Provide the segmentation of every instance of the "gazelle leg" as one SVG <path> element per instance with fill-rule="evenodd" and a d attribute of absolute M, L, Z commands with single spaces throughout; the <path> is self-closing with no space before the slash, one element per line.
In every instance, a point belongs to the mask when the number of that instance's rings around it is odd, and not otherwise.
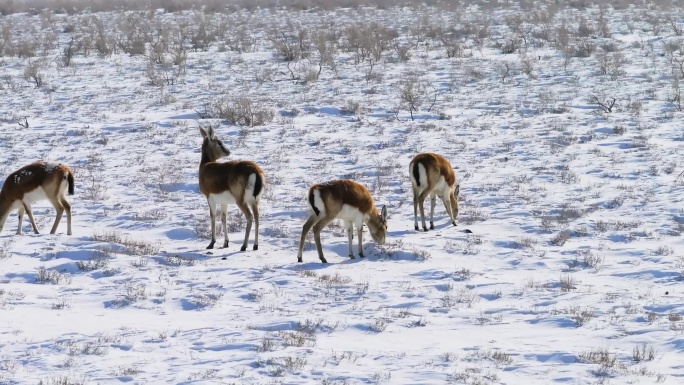
<path fill-rule="evenodd" d="M 436 204 L 436 196 L 433 192 L 430 196 L 431 211 L 430 212 L 430 228 L 431 230 L 434 229 L 434 212 Z"/>
<path fill-rule="evenodd" d="M 356 259 L 355 258 L 353 254 L 353 249 L 352 245 L 353 241 L 353 223 L 350 221 L 345 221 L 345 229 L 347 234 L 348 240 L 349 257 L 352 259 Z"/>
<path fill-rule="evenodd" d="M 303 262 L 302 256 L 304 244 L 306 236 L 318 219 L 315 215 L 311 215 L 307 220 L 303 226 L 302 232 L 300 238 L 299 248 L 298 253 L 298 262 Z"/>
<path fill-rule="evenodd" d="M 322 229 L 333 219 L 329 218 L 324 218 L 319 221 L 313 226 L 314 238 L 316 245 L 317 251 L 320 259 L 322 263 L 328 263 L 323 254 L 320 236 Z"/>
<path fill-rule="evenodd" d="M 254 241 L 253 250 L 258 250 L 259 228 L 259 215 L 258 202 L 254 202 L 252 205 L 252 211 L 254 216 L 255 224 L 255 228 Z"/>
<path fill-rule="evenodd" d="M 216 226 L 215 222 L 216 216 L 216 205 L 212 200 L 208 199 L 209 208 L 210 212 L 211 228 L 211 241 L 209 245 L 208 244 L 207 249 L 213 249 L 216 239 L 215 240 Z"/>
<path fill-rule="evenodd" d="M 424 204 L 424 202 L 426 198 L 429 193 L 427 189 L 426 189 L 419 195 L 418 200 L 419 207 L 422 221 L 422 226 L 424 231 L 428 231 L 428 228 L 425 221 Z"/>
<path fill-rule="evenodd" d="M 18 226 L 16 234 L 19 235 L 23 234 L 22 233 L 23 217 L 24 219 L 25 210 L 23 206 L 18 208 Z"/>
<path fill-rule="evenodd" d="M 63 207 L 60 201 L 58 200 L 51 201 L 51 202 L 56 211 L 56 216 L 55 221 L 52 228 L 50 232 L 50 234 L 55 234 L 55 233 L 60 222 L 65 209 Z"/>
<path fill-rule="evenodd" d="M 24 201 L 24 207 L 29 218 L 31 224 L 33 228 L 35 234 L 39 234 L 39 232 L 34 219 L 31 207 L 28 203 L 27 205 Z"/>
<path fill-rule="evenodd" d="M 245 216 L 247 222 L 246 226 L 244 242 L 241 248 L 241 252 L 246 250 L 253 221 L 253 216 L 247 204 L 242 202 L 237 204 L 238 206 Z"/>
<path fill-rule="evenodd" d="M 227 228 L 227 211 L 228 207 L 227 204 L 221 204 L 221 214 L 222 230 L 224 234 L 224 243 L 223 247 L 226 248 L 229 246 L 229 242 Z"/>
<path fill-rule="evenodd" d="M 59 201 L 66 212 L 67 216 L 67 235 L 72 235 L 72 221 L 71 206 L 69 202 L 64 198 L 63 198 Z"/>
<path fill-rule="evenodd" d="M 56 218 L 53 226 L 50 232 L 50 234 L 55 234 L 56 230 L 64 212 L 64 209 L 60 207 L 56 209 Z"/>
<path fill-rule="evenodd" d="M 414 189 L 413 194 L 413 198 L 414 218 L 414 224 L 415 230 L 419 230 L 417 217 L 418 207 L 418 194 L 416 190 Z"/>
<path fill-rule="evenodd" d="M 363 224 L 359 225 L 361 226 L 357 226 L 358 241 L 358 245 L 359 257 L 361 258 L 365 258 L 365 256 L 363 252 Z"/>

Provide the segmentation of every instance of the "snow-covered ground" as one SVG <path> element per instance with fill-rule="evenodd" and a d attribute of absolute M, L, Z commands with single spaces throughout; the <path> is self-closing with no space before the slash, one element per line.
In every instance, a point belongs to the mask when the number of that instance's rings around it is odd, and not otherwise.
<path fill-rule="evenodd" d="M 610 37 L 599 37 L 598 8 L 561 10 L 548 24 L 555 44 L 539 39 L 544 23 L 524 23 L 516 35 L 513 15 L 531 16 L 532 11 L 468 9 L 457 13 L 421 7 L 385 10 L 259 11 L 220 15 L 177 13 L 8 15 L 0 19 L 15 41 L 38 42 L 37 57 L 0 56 L 0 178 L 38 158 L 67 163 L 76 173 L 73 236 L 67 236 L 64 218 L 56 236 L 48 234 L 55 212 L 46 201 L 33 208 L 41 235 L 32 234 L 26 217 L 23 236 L 15 236 L 16 215 L 12 213 L 0 237 L 0 384 L 234 383 L 245 384 L 507 384 L 682 383 L 684 379 L 684 296 L 683 125 L 677 102 L 681 40 L 663 20 L 658 31 L 639 9 L 605 11 Z M 261 206 L 260 250 L 239 252 L 245 224 L 236 206 L 229 208 L 230 247 L 208 251 L 209 208 L 197 185 L 201 138 L 198 125 L 213 124 L 235 159 L 251 159 L 263 167 L 268 182 Z M 72 36 L 83 36 L 96 15 L 112 36 L 128 17 L 171 26 L 223 25 L 231 34 L 243 28 L 255 46 L 240 53 L 214 42 L 206 51 L 188 49 L 185 73 L 176 78 L 143 55 L 76 53 L 67 67 L 62 54 Z M 322 233 L 327 265 L 320 264 L 310 235 L 301 265 L 296 262 L 297 243 L 306 214 L 306 189 L 311 183 L 346 177 L 367 185 L 377 203 L 390 209 L 387 244 L 375 245 L 365 230 L 365 259 L 349 260 L 344 228 L 336 222 Z M 393 45 L 374 60 L 355 63 L 354 53 L 339 49 L 315 81 L 319 53 L 289 65 L 272 53 L 273 31 L 358 29 L 371 23 L 394 29 L 412 57 L 404 62 Z M 459 227 L 451 226 L 441 203 L 437 206 L 434 232 L 415 232 L 408 164 L 421 151 L 437 152 L 451 161 L 461 185 Z M 265 125 L 237 126 L 220 119 L 201 119 L 214 102 L 227 98 L 249 98 L 255 108 L 270 109 L 275 117 Z M 457 57 L 450 59 L 438 37 L 421 36 L 429 26 L 459 27 L 476 25 L 475 33 L 461 38 Z M 561 24 L 571 32 L 569 46 L 597 45 L 589 57 L 566 55 L 557 48 Z M 399 94 L 413 79 L 421 104 L 412 119 Z M 575 40 L 582 19 L 595 33 Z M 515 44 L 515 53 L 504 54 L 498 45 Z M 53 30 L 60 46 L 43 43 Z M 488 34 L 477 34 L 485 19 L 490 23 Z M 169 74 L 173 77 L 163 85 L 150 84 Z M 43 84 L 27 70 L 36 65 Z"/>

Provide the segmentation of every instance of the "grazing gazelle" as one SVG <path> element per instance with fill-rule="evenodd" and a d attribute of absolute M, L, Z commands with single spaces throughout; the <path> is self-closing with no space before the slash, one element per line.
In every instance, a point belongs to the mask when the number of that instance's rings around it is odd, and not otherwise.
<path fill-rule="evenodd" d="M 68 191 L 69 196 L 74 194 L 74 179 L 72 171 L 66 165 L 62 164 L 41 161 L 37 161 L 21 168 L 10 174 L 5 181 L 0 192 L 0 231 L 1 233 L 9 213 L 16 208 L 18 212 L 18 224 L 17 235 L 22 234 L 22 225 L 24 213 L 27 213 L 35 234 L 39 233 L 33 217 L 31 205 L 36 202 L 47 198 L 56 210 L 56 218 L 50 233 L 54 235 L 65 210 L 67 214 L 67 234 L 72 235 L 72 227 L 71 206 L 64 195 Z"/>
<path fill-rule="evenodd" d="M 217 162 L 220 158 L 230 155 L 230 152 L 216 136 L 214 130 L 211 126 L 206 130 L 200 126 L 200 132 L 203 138 L 203 143 L 201 149 L 201 159 L 199 171 L 199 189 L 207 198 L 210 210 L 212 240 L 206 249 L 213 249 L 216 240 L 215 236 L 216 206 L 221 205 L 220 212 L 225 240 L 224 247 L 228 247 L 229 242 L 226 221 L 226 217 L 228 204 L 236 204 L 246 217 L 247 222 L 244 242 L 240 251 L 246 251 L 253 219 L 256 221 L 253 250 L 258 250 L 259 218 L 258 204 L 263 193 L 265 185 L 265 178 L 262 170 L 257 164 L 251 161 L 239 161 Z"/>
<path fill-rule="evenodd" d="M 433 219 L 436 200 L 436 196 L 439 196 L 445 205 L 448 214 L 454 226 L 457 226 L 456 220 L 458 215 L 459 209 L 458 199 L 460 187 L 456 182 L 456 177 L 451 165 L 444 157 L 433 153 L 420 153 L 414 157 L 409 166 L 409 171 L 413 192 L 414 220 L 415 230 L 418 230 L 417 211 L 419 205 L 422 222 L 423 231 L 428 231 L 425 220 L 424 207 L 424 201 L 429 194 L 431 200 L 430 229 L 434 229 L 434 224 Z"/>
<path fill-rule="evenodd" d="M 373 240 L 379 244 L 384 244 L 387 230 L 387 210 L 384 205 L 379 213 L 369 192 L 364 186 L 350 180 L 334 180 L 313 185 L 309 188 L 308 197 L 310 208 L 310 214 L 304 225 L 300 239 L 298 255 L 298 262 L 302 262 L 303 247 L 306 236 L 312 227 L 316 246 L 319 258 L 323 263 L 328 263 L 323 255 L 320 237 L 321 230 L 334 219 L 339 218 L 345 222 L 349 245 L 349 258 L 355 259 L 352 249 L 353 226 L 356 226 L 358 237 L 358 253 L 361 258 L 365 257 L 363 253 L 362 243 L 363 225 L 367 225 Z"/>

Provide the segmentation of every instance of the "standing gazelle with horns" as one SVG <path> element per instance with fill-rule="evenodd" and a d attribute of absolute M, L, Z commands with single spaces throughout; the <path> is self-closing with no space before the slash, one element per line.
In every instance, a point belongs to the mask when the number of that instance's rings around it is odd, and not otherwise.
<path fill-rule="evenodd" d="M 199 127 L 203 140 L 199 173 L 199 189 L 207 198 L 210 210 L 212 240 L 206 249 L 213 249 L 216 240 L 215 236 L 216 206 L 221 205 L 220 212 L 225 240 L 224 247 L 228 247 L 229 242 L 226 221 L 226 217 L 228 204 L 236 204 L 246 217 L 247 222 L 244 242 L 240 251 L 246 251 L 253 219 L 256 221 L 253 250 L 258 250 L 259 218 L 258 204 L 265 188 L 265 178 L 262 170 L 257 164 L 251 161 L 239 161 L 217 162 L 220 158 L 230 155 L 230 152 L 216 136 L 214 130 L 211 126 L 206 129 Z"/>
<path fill-rule="evenodd" d="M 72 227 L 71 206 L 65 196 L 68 190 L 69 195 L 74 195 L 74 180 L 73 173 L 66 165 L 51 162 L 37 161 L 21 168 L 10 174 L 5 181 L 0 192 L 0 231 L 1 233 L 10 212 L 15 209 L 18 211 L 18 226 L 16 234 L 21 235 L 24 212 L 28 214 L 34 233 L 39 234 L 32 212 L 31 205 L 38 201 L 48 199 L 56 210 L 56 218 L 50 233 L 54 235 L 65 210 L 67 214 L 67 234 L 72 235 Z"/>
<path fill-rule="evenodd" d="M 310 214 L 304 225 L 300 239 L 298 254 L 298 262 L 302 262 L 303 249 L 306 236 L 312 227 L 316 246 L 319 258 L 323 263 L 328 263 L 323 254 L 320 237 L 321 230 L 334 219 L 338 218 L 344 221 L 348 237 L 349 251 L 349 258 L 355 259 L 352 246 L 353 232 L 353 226 L 356 226 L 358 237 L 358 253 L 361 258 L 365 257 L 363 253 L 362 238 L 364 223 L 368 226 L 372 239 L 379 244 L 384 244 L 387 230 L 387 209 L 383 205 L 380 214 L 375 206 L 373 199 L 367 189 L 362 185 L 350 180 L 334 180 L 323 183 L 312 185 L 308 192 Z"/>
<path fill-rule="evenodd" d="M 430 229 L 434 229 L 434 224 L 433 219 L 436 202 L 436 196 L 439 196 L 445 205 L 446 210 L 454 226 L 457 225 L 456 221 L 459 211 L 458 199 L 460 187 L 456 182 L 456 177 L 452 167 L 448 161 L 442 156 L 432 153 L 420 153 L 414 157 L 409 166 L 409 172 L 413 190 L 414 222 L 415 230 L 418 230 L 417 212 L 419 207 L 422 220 L 422 226 L 424 231 L 428 231 L 425 220 L 424 207 L 424 201 L 429 194 L 431 201 L 430 224 Z"/>

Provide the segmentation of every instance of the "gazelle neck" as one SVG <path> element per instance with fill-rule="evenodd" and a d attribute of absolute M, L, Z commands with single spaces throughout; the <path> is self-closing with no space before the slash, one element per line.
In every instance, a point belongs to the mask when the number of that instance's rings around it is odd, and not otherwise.
<path fill-rule="evenodd" d="M 5 197 L 0 191 L 0 231 L 2 230 L 7 219 L 9 215 L 12 202 L 5 198 Z"/>
<path fill-rule="evenodd" d="M 202 145 L 201 151 L 201 155 L 200 168 L 206 164 L 211 162 L 215 162 L 216 160 L 212 153 L 211 152 L 209 147 L 206 142 Z"/>

